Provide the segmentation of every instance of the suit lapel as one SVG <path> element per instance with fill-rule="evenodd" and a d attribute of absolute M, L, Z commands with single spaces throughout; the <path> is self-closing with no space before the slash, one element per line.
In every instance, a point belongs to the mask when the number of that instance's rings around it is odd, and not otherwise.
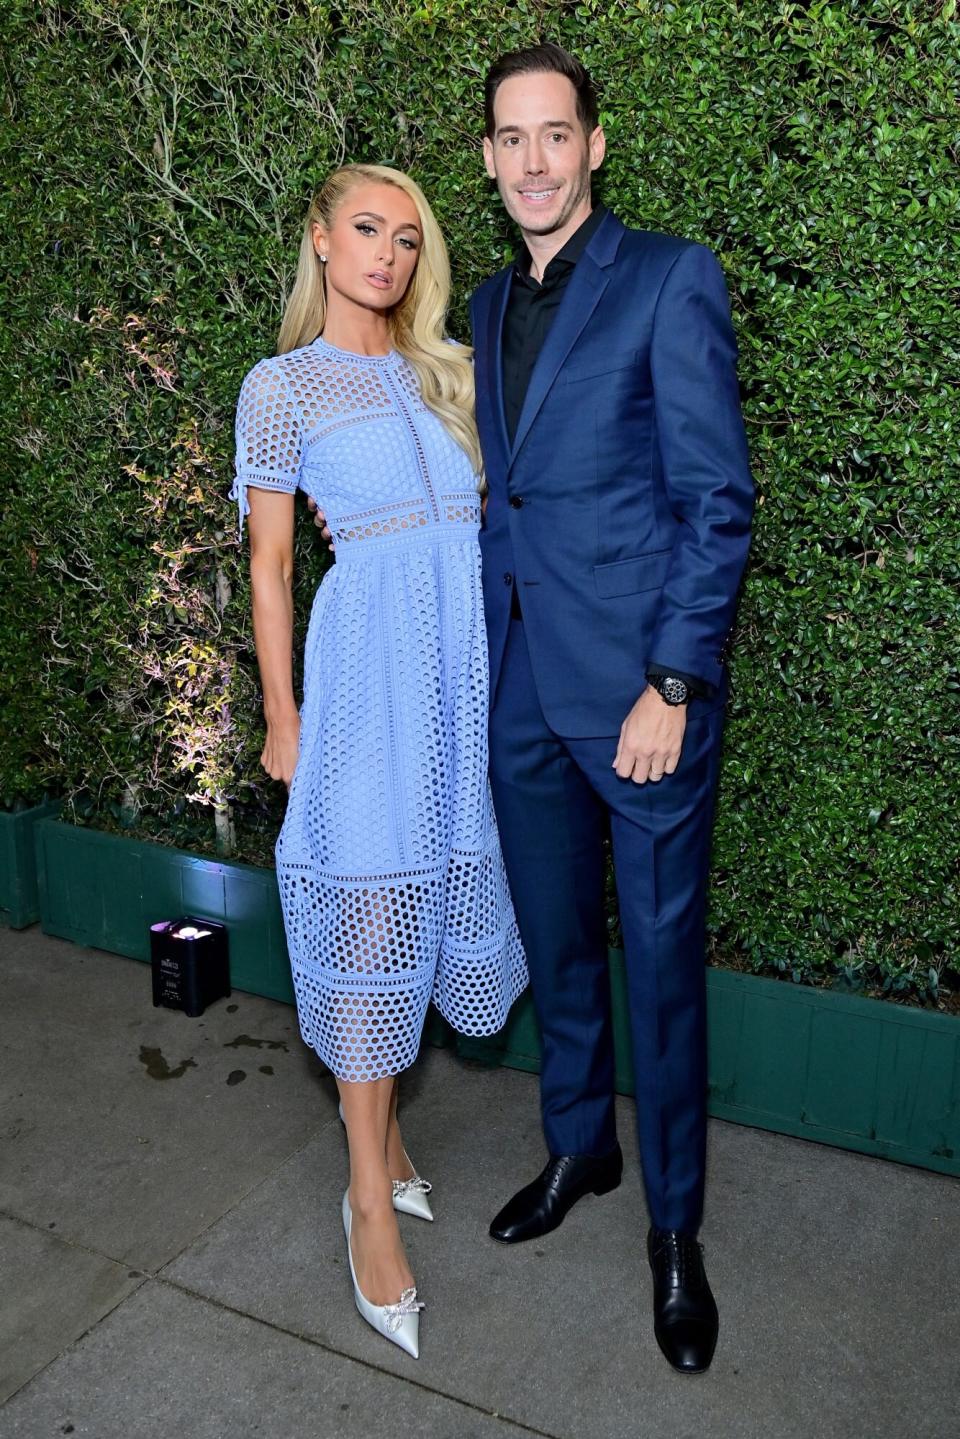
<path fill-rule="evenodd" d="M 509 458 L 511 464 L 519 451 L 567 356 L 590 319 L 609 281 L 611 270 L 625 228 L 619 221 L 608 211 L 575 267 L 546 340 L 532 372 Z M 500 386 L 502 415 L 502 376 Z M 502 329 L 501 315 L 498 343 Z"/>
<path fill-rule="evenodd" d="M 506 425 L 503 391 L 502 338 L 504 318 L 512 284 L 512 266 L 505 269 L 498 278 L 491 297 L 487 318 L 487 343 L 486 352 L 488 393 L 490 397 L 492 414 L 505 456 L 509 454 L 510 448 Z"/>

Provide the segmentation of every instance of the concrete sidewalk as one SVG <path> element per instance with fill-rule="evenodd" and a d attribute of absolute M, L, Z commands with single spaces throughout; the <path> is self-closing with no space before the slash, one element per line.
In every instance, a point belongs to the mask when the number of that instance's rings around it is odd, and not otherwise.
<path fill-rule="evenodd" d="M 0 933 L 0 1393 L 1 1439 L 82 1439 L 396 1439 L 500 1439 L 529 1433 L 564 1439 L 815 1439 L 819 1436 L 952 1439 L 960 1430 L 954 1369 L 960 1335 L 957 1269 L 960 1235 L 956 1183 L 946 1178 L 720 1122 L 711 1125 L 706 1254 L 721 1313 L 721 1338 L 709 1374 L 685 1379 L 671 1372 L 654 1344 L 644 1243 L 646 1224 L 628 1101 L 617 1102 L 628 1172 L 618 1192 L 579 1204 L 560 1230 L 539 1243 L 503 1249 L 485 1235 L 490 1215 L 543 1162 L 535 1077 L 465 1065 L 446 1051 L 429 1050 L 403 1085 L 402 1106 L 407 1147 L 434 1185 L 435 1225 L 401 1219 L 425 1309 L 418 1364 L 368 1330 L 353 1308 L 339 1210 L 347 1163 L 332 1081 L 300 1043 L 291 1008 L 240 993 L 197 1020 L 151 1007 L 149 967 L 46 938 L 37 931 Z"/>

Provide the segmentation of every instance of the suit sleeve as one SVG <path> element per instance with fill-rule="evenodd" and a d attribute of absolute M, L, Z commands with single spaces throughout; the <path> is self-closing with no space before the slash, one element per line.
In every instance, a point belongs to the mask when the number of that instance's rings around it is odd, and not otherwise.
<path fill-rule="evenodd" d="M 709 686 L 717 685 L 722 677 L 724 652 L 749 545 L 754 496 L 736 374 L 737 352 L 722 269 L 711 251 L 695 244 L 683 250 L 665 280 L 655 311 L 651 350 L 651 360 L 656 424 L 668 502 L 679 525 L 648 657 L 649 666 L 699 677 Z"/>

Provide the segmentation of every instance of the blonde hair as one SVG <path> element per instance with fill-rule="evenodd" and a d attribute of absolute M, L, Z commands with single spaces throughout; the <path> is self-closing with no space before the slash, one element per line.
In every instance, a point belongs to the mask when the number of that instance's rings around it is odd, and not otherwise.
<path fill-rule="evenodd" d="M 477 475 L 481 475 L 482 461 L 474 413 L 474 379 L 470 348 L 445 338 L 444 327 L 450 292 L 450 269 L 447 249 L 440 229 L 420 187 L 405 173 L 383 165 L 349 164 L 332 173 L 311 200 L 305 223 L 294 286 L 284 311 L 278 342 L 278 354 L 310 344 L 323 330 L 327 308 L 324 267 L 314 248 L 312 228 L 316 222 L 329 231 L 336 213 L 349 192 L 361 183 L 388 183 L 407 193 L 416 205 L 423 239 L 417 264 L 404 296 L 388 315 L 394 347 L 409 361 L 417 376 L 423 401 L 467 454 Z"/>

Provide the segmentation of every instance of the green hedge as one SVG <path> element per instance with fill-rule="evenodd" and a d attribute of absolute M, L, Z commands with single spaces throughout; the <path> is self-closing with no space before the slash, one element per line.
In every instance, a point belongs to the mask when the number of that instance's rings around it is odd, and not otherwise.
<path fill-rule="evenodd" d="M 278 825 L 283 799 L 257 769 L 261 734 L 245 565 L 228 502 L 233 406 L 244 370 L 272 348 L 308 190 L 344 157 L 409 166 L 429 193 L 452 246 L 457 301 L 450 328 L 466 335 L 466 295 L 510 253 L 514 242 L 480 163 L 481 78 L 493 55 L 548 33 L 579 52 L 598 78 L 610 148 L 600 190 L 626 222 L 699 238 L 718 250 L 729 280 L 741 346 L 741 378 L 760 499 L 753 556 L 743 596 L 715 854 L 712 931 L 720 961 L 931 998 L 958 955 L 958 637 L 960 630 L 959 492 L 955 383 L 959 363 L 957 142 L 960 30 L 949 3 L 506 3 L 271 0 L 80 0 L 71 6 L 8 0 L 0 24 L 7 123 L 1 136 L 5 251 L 0 367 L 3 482 L 0 791 L 7 803 L 57 790 L 98 822 L 134 822 L 180 840 L 187 830 L 256 858 Z M 326 558 L 304 516 L 299 535 L 298 609 L 302 618 Z"/>

